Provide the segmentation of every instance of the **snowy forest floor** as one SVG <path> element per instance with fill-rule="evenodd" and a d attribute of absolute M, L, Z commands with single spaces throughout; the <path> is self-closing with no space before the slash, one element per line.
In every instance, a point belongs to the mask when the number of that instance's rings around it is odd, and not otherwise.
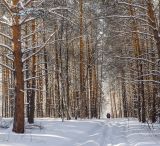
<path fill-rule="evenodd" d="M 144 124 L 140 123 L 135 119 L 130 118 L 128 119 L 103 119 L 99 120 L 95 119 L 89 120 L 73 120 L 61 122 L 61 119 L 37 119 L 34 125 L 27 127 L 25 134 L 16 134 L 12 132 L 12 127 L 6 129 L 0 128 L 0 146 L 160 146 L 160 124 L 156 124 L 148 126 L 148 124 Z M 9 119 L 4 119 L 7 120 Z"/>

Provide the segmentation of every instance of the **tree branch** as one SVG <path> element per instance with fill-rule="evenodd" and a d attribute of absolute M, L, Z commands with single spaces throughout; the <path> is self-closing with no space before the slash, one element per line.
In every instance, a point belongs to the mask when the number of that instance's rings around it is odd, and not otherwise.
<path fill-rule="evenodd" d="M 0 46 L 5 48 L 12 52 L 13 52 L 12 48 L 4 44 L 0 44 Z"/>
<path fill-rule="evenodd" d="M 14 69 L 0 62 L 0 65 L 12 71 L 16 71 Z"/>
<path fill-rule="evenodd" d="M 22 60 L 23 63 L 29 59 L 33 56 L 40 52 L 48 43 L 52 37 L 59 29 L 58 29 L 53 33 L 52 33 L 48 39 L 49 40 L 45 40 L 47 41 L 41 46 L 39 50 L 37 50 L 37 51 L 26 58 Z"/>

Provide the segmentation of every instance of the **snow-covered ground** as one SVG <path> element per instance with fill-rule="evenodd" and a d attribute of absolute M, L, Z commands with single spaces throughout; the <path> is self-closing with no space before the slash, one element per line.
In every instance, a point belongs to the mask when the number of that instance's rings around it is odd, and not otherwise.
<path fill-rule="evenodd" d="M 114 119 L 106 120 L 108 119 L 96 120 L 97 119 L 89 120 L 76 120 L 78 121 L 73 120 L 69 121 L 61 122 L 61 120 L 55 119 L 37 119 L 35 123 L 44 128 L 42 129 L 35 127 L 32 129 L 26 129 L 25 134 L 16 134 L 11 132 L 11 128 L 7 129 L 0 129 L 0 146 L 160 146 L 160 127 L 158 124 L 154 125 L 149 128 L 147 124 L 143 124 L 139 123 L 134 119 Z"/>

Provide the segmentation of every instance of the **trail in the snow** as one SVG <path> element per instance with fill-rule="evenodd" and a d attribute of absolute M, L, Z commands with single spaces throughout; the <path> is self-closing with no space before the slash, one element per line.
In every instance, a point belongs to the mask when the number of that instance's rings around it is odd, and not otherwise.
<path fill-rule="evenodd" d="M 153 128 L 148 128 L 148 124 L 142 124 L 137 121 L 137 119 L 129 118 L 131 119 L 105 119 L 97 120 L 99 119 L 85 120 L 72 120 L 63 122 L 57 119 L 41 119 L 36 121 L 36 124 L 40 123 L 45 128 L 41 130 L 39 129 L 32 129 L 26 130 L 25 134 L 16 134 L 12 132 L 12 128 L 6 129 L 0 129 L 0 146 L 45 146 L 43 145 L 50 146 L 160 146 L 160 131 L 159 124 L 154 124 Z"/>
<path fill-rule="evenodd" d="M 75 146 L 130 146 L 129 142 L 127 140 L 126 135 L 125 131 L 126 132 L 127 125 L 126 124 L 126 120 L 120 124 L 115 120 L 109 119 L 111 120 L 106 120 L 100 125 L 96 125 L 93 129 L 86 133 L 87 136 L 83 136 L 77 141 L 79 142 L 75 142 Z"/>
<path fill-rule="evenodd" d="M 103 146 L 112 146 L 112 138 L 111 140 L 112 134 L 112 127 L 111 129 L 112 126 L 111 121 L 107 120 L 106 123 L 103 128 L 101 141 L 100 145 Z"/>
<path fill-rule="evenodd" d="M 117 120 L 111 119 L 108 123 L 107 121 L 107 125 L 106 130 L 108 131 L 107 134 L 103 137 L 105 138 L 104 140 L 104 144 L 101 146 L 130 146 L 129 142 L 127 140 L 126 135 L 126 131 L 127 127 L 126 120 L 121 123 L 122 122 L 117 122 Z"/>

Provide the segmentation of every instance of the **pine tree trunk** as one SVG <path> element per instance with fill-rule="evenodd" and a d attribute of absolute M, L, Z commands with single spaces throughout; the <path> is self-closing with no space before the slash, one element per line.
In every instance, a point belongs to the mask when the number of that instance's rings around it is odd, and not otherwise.
<path fill-rule="evenodd" d="M 32 65 L 31 69 L 32 73 L 32 86 L 31 95 L 29 99 L 29 103 L 30 111 L 29 109 L 30 113 L 29 111 L 28 121 L 30 124 L 34 123 L 34 118 L 35 104 L 35 95 L 36 81 L 35 77 L 36 75 L 36 66 L 35 68 L 36 61 L 36 57 L 37 56 L 33 55 L 32 60 Z M 34 48 L 36 41 L 36 36 L 34 32 L 35 30 L 35 26 L 36 28 L 35 24 L 35 20 L 33 20 L 32 23 L 32 33 L 34 33 L 32 37 L 32 45 Z M 33 49 L 33 53 L 35 52 Z"/>
<path fill-rule="evenodd" d="M 60 75 L 59 77 L 60 71 L 60 66 L 59 55 L 58 48 L 58 44 L 59 43 L 55 42 L 55 96 L 56 104 L 55 102 L 56 106 L 56 109 L 54 109 L 58 111 L 55 111 L 59 118 L 60 116 L 61 118 L 61 113 L 60 115 L 61 111 L 61 106 L 60 91 Z M 55 41 L 58 40 L 58 35 L 56 32 L 55 37 Z M 56 25 L 54 30 L 56 31 L 57 30 L 57 26 Z"/>
<path fill-rule="evenodd" d="M 123 115 L 124 117 L 128 117 L 128 112 L 127 101 L 126 90 L 126 86 L 124 78 L 124 70 L 122 73 L 122 101 L 123 111 Z"/>
<path fill-rule="evenodd" d="M 13 38 L 14 59 L 15 77 L 15 111 L 14 116 L 13 131 L 17 133 L 24 133 L 24 84 L 23 67 L 22 58 L 21 45 L 21 41 L 20 43 L 21 37 L 21 27 L 19 23 L 20 21 L 20 16 L 16 15 L 14 15 L 13 22 L 12 30 Z M 13 5 L 16 6 L 18 4 L 19 0 L 13 0 Z"/>
<path fill-rule="evenodd" d="M 80 105 L 81 109 L 80 112 L 81 110 L 80 114 L 81 118 L 84 118 L 85 116 L 85 109 L 86 105 L 85 100 L 86 96 L 85 93 L 86 95 L 85 90 L 85 84 L 84 77 L 85 71 L 84 73 L 85 68 L 84 63 L 84 49 L 83 34 L 83 0 L 79 0 L 80 14 Z"/>
<path fill-rule="evenodd" d="M 138 115 L 139 121 L 145 122 L 146 121 L 145 108 L 144 90 L 143 75 L 143 67 L 141 61 L 137 59 L 136 62 L 137 73 L 138 79 L 139 80 L 138 83 L 138 90 L 137 88 L 138 94 Z M 135 57 L 138 58 L 139 58 L 139 57 L 142 53 L 141 47 L 140 44 L 140 40 L 138 32 L 139 31 L 138 28 L 138 24 L 136 20 L 134 18 L 133 21 L 131 25 L 132 25 L 132 31 L 133 29 L 132 36 L 132 43 L 134 54 Z M 129 12 L 130 15 L 133 16 L 135 15 L 135 10 L 132 5 L 130 5 Z M 130 4 L 132 4 L 132 0 L 130 0 Z"/>
<path fill-rule="evenodd" d="M 70 98 L 71 100 L 70 95 L 70 90 L 69 75 L 69 52 L 68 39 L 69 35 L 68 34 L 68 25 L 67 23 L 66 30 L 66 50 L 67 48 L 66 53 L 66 87 L 67 85 L 66 89 L 67 103 L 67 120 L 70 120 L 71 119 L 70 114 L 70 107 L 71 109 L 70 105 L 70 101 L 71 103 Z"/>

